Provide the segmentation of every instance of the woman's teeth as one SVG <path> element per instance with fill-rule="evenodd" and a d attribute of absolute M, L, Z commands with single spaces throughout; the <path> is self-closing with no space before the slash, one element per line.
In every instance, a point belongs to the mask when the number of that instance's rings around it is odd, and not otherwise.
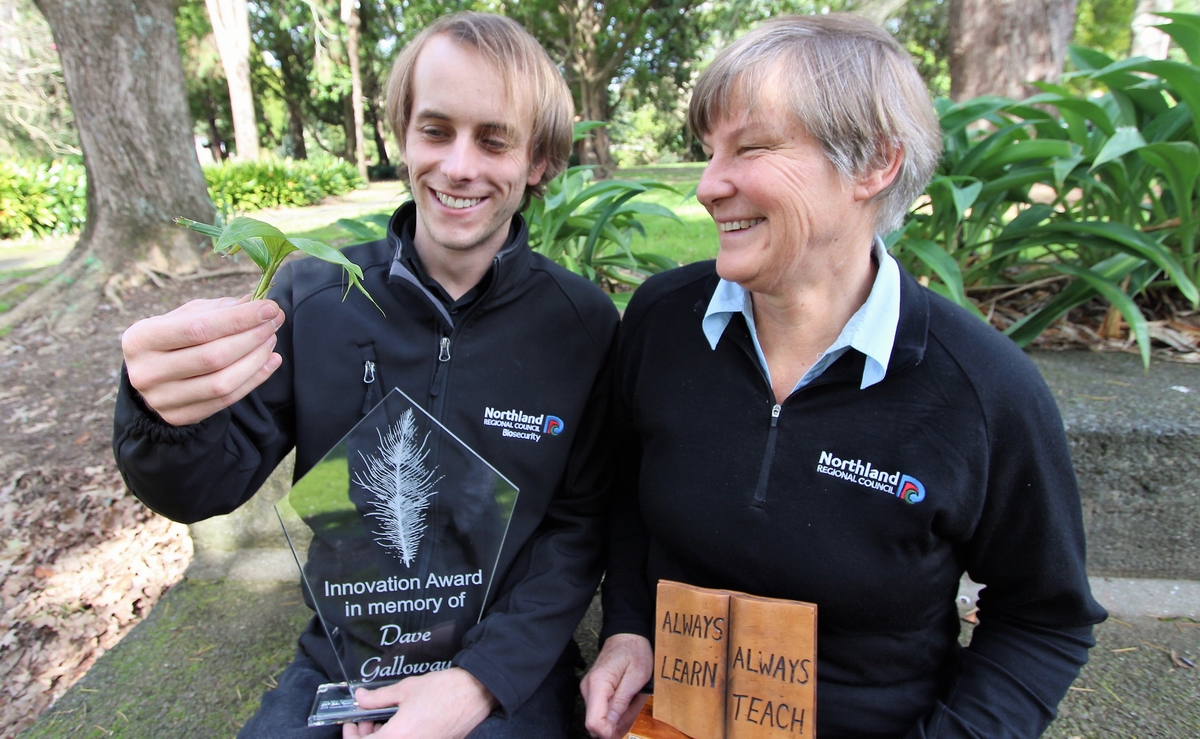
<path fill-rule="evenodd" d="M 730 232 L 742 230 L 749 228 L 765 220 L 764 218 L 756 218 L 758 219 L 736 221 L 721 223 L 717 223 L 719 231 L 724 232 Z"/>

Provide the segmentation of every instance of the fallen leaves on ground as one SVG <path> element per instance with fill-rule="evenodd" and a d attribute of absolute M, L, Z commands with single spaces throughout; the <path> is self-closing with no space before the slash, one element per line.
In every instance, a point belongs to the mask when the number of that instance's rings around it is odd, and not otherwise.
<path fill-rule="evenodd" d="M 0 736 L 11 737 L 27 726 L 143 618 L 170 585 L 180 579 L 192 555 L 186 526 L 156 516 L 128 493 L 111 463 L 78 469 L 53 469 L 44 467 L 12 471 L 0 483 L 0 645 Z"/>

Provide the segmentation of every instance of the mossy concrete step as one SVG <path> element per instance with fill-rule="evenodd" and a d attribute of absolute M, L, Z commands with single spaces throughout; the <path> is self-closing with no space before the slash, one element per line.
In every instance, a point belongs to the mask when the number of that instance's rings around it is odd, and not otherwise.
<path fill-rule="evenodd" d="M 209 739 L 234 736 L 241 725 L 257 710 L 261 695 L 293 657 L 297 638 L 311 614 L 303 602 L 298 583 L 183 580 L 164 596 L 146 619 L 94 665 L 91 670 L 29 729 L 21 735 L 25 739 L 94 738 L 124 737 L 130 739 Z"/>
<path fill-rule="evenodd" d="M 1036 352 L 1031 355 L 1049 385 L 1062 415 L 1082 498 L 1090 574 L 1117 577 L 1200 580 L 1200 366 L 1156 361 L 1147 372 L 1136 355 L 1076 352 Z"/>

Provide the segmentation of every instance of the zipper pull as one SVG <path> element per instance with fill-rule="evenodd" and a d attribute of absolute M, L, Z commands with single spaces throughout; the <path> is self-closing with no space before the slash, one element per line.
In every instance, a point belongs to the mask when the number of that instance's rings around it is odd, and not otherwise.
<path fill-rule="evenodd" d="M 375 380 L 375 362 L 367 359 L 364 363 L 364 373 L 363 380 L 364 384 L 372 384 Z"/>
<path fill-rule="evenodd" d="M 772 406 L 771 415 L 771 427 L 776 427 L 781 411 L 781 404 L 776 404 Z"/>
<path fill-rule="evenodd" d="M 438 362 L 448 362 L 451 358 L 449 350 L 450 348 L 450 337 L 442 337 L 440 344 L 440 350 L 438 358 Z"/>

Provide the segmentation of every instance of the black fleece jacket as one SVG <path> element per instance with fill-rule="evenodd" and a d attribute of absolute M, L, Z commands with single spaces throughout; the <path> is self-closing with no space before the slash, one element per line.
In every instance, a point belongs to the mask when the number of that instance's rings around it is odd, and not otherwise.
<path fill-rule="evenodd" d="M 619 332 L 614 395 L 622 461 L 604 589 L 605 635 L 633 632 L 653 639 L 653 586 L 660 578 L 818 603 L 818 736 L 823 737 L 1035 737 L 1045 728 L 1092 646 L 1091 626 L 1106 617 L 1089 593 L 1079 498 L 1062 424 L 1052 397 L 1032 363 L 1006 338 L 902 273 L 900 322 L 886 377 L 879 384 L 860 390 L 864 356 L 850 350 L 814 381 L 776 405 L 741 316 L 735 316 L 714 350 L 708 344 L 700 324 L 718 279 L 710 261 L 647 280 L 632 300 Z M 985 586 L 971 646 L 960 650 L 955 596 L 963 570 Z"/>
<path fill-rule="evenodd" d="M 283 267 L 270 294 L 286 314 L 276 349 L 284 362 L 268 381 L 234 406 L 194 425 L 175 429 L 147 410 L 125 378 L 122 383 L 115 416 L 114 452 L 128 486 L 147 506 L 174 520 L 190 522 L 231 511 L 251 497 L 289 449 L 296 449 L 295 477 L 302 476 L 394 386 L 402 389 L 514 483 L 520 492 L 496 570 L 491 600 L 480 623 L 468 632 L 454 663 L 478 678 L 510 713 L 531 695 L 566 648 L 600 578 L 608 451 L 602 432 L 608 401 L 607 361 L 619 318 L 613 304 L 598 288 L 529 250 L 525 226 L 519 215 L 508 244 L 494 260 L 490 280 L 475 302 L 454 317 L 394 255 L 413 246 L 403 227 L 416 213 L 411 203 L 396 211 L 386 239 L 346 249 L 347 256 L 363 268 L 365 285 L 383 312 L 354 291 L 346 299 L 342 268 L 308 258 Z M 559 433 L 535 441 L 502 435 L 502 428 L 484 425 L 485 408 L 556 416 L 563 421 Z M 339 674 L 331 649 L 315 620 L 300 643 L 331 677 Z M 367 362 L 375 363 L 374 382 L 365 383 Z"/>

